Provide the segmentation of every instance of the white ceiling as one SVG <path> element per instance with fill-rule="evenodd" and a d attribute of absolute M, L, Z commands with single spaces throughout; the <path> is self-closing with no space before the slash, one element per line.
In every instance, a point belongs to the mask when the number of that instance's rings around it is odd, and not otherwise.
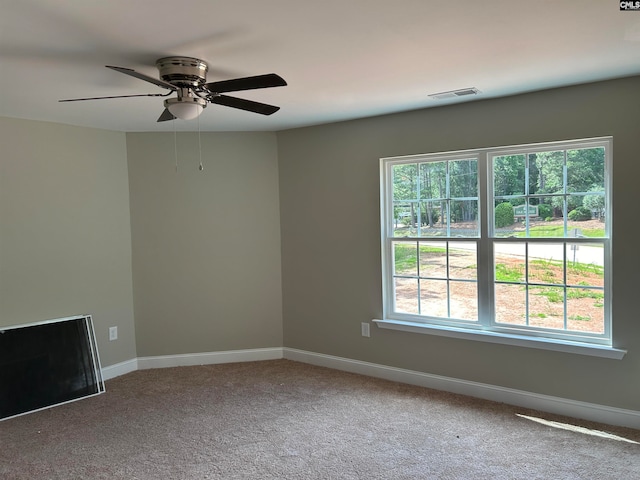
<path fill-rule="evenodd" d="M 618 77 L 640 74 L 640 12 L 620 12 L 618 0 L 175 0 L 0 0 L 0 116 L 42 120 L 122 131 L 173 131 L 173 122 L 155 122 L 163 110 L 162 99 L 151 97 L 58 103 L 66 98 L 167 92 L 159 87 L 108 69 L 104 65 L 128 67 L 156 78 L 155 59 L 175 54 L 200 58 L 210 64 L 209 81 L 275 72 L 286 79 L 289 86 L 237 93 L 241 97 L 281 106 L 281 110 L 270 117 L 210 104 L 199 118 L 201 131 L 246 131 L 277 130 L 506 95 Z M 476 86 L 482 95 L 445 101 L 432 100 L 428 94 Z M 198 130 L 198 121 L 175 121 L 177 130 Z"/>

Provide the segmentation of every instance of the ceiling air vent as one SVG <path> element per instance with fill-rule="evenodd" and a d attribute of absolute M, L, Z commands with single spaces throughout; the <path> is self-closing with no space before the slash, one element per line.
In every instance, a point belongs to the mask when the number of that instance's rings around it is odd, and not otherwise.
<path fill-rule="evenodd" d="M 467 88 L 432 94 L 428 96 L 437 100 L 441 100 L 467 96 L 472 95 L 476 95 L 481 93 L 477 88 L 471 87 L 473 88 Z"/>

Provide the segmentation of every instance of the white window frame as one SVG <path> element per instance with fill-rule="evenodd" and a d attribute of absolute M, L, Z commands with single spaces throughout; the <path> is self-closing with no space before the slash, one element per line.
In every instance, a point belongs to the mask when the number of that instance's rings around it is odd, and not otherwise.
<path fill-rule="evenodd" d="M 613 142 L 611 137 L 594 138 L 566 141 L 528 144 L 395 157 L 380 158 L 381 257 L 382 264 L 383 318 L 373 320 L 383 328 L 537 348 L 564 351 L 611 358 L 622 358 L 626 352 L 612 345 L 611 285 L 613 212 L 612 205 L 612 160 Z M 493 221 L 494 213 L 492 158 L 497 156 L 558 150 L 598 147 L 605 147 L 605 234 L 603 238 L 593 239 L 571 238 L 570 242 L 566 237 L 550 238 L 523 238 L 513 239 L 495 236 Z M 536 328 L 497 325 L 494 320 L 494 272 L 493 247 L 495 242 L 561 243 L 602 243 L 604 250 L 604 297 L 604 333 L 583 335 L 570 331 L 542 331 Z M 393 220 L 393 182 L 392 169 L 394 165 L 429 161 L 471 159 L 478 159 L 478 236 L 458 238 L 452 237 L 394 237 Z M 441 317 L 430 317 L 394 311 L 393 242 L 401 239 L 411 241 L 455 241 L 477 242 L 477 254 L 478 322 L 469 322 Z"/>

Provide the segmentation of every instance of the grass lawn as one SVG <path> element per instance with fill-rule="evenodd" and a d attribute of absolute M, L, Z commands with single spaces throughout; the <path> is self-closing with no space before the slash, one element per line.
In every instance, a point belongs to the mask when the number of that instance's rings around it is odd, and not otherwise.
<path fill-rule="evenodd" d="M 554 237 L 564 238 L 564 229 L 563 225 L 552 225 L 546 226 L 541 226 L 529 227 L 529 238 Z M 590 238 L 602 238 L 605 234 L 604 228 L 588 228 L 586 229 L 580 229 L 582 236 Z M 515 237 L 522 238 L 526 238 L 526 231 L 513 233 Z"/>

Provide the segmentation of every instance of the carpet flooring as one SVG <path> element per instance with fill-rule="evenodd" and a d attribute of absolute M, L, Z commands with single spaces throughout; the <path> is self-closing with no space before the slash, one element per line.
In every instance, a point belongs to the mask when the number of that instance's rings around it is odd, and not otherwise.
<path fill-rule="evenodd" d="M 323 479 L 392 479 L 640 479 L 640 432 L 541 413 L 496 403 L 284 360 L 145 370 L 138 371 L 107 381 L 105 394 L 0 422 L 0 476 L 3 480 L 34 479 Z M 594 430 L 614 437 L 592 436 Z M 580 428 L 567 431 L 568 425 Z"/>

